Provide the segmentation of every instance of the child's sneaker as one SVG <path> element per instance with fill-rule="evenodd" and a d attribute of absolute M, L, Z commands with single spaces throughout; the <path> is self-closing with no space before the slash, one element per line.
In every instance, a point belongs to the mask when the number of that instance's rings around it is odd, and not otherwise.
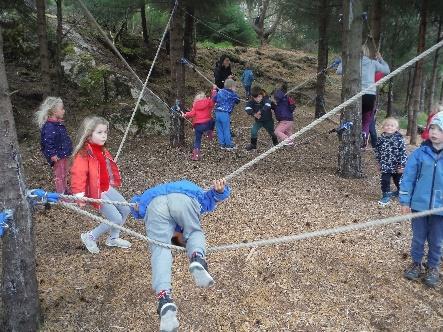
<path fill-rule="evenodd" d="M 211 287 L 214 283 L 213 279 L 208 272 L 208 268 L 207 263 L 203 257 L 198 253 L 193 253 L 190 261 L 189 270 L 197 286 L 198 287 L 207 288 Z"/>
<path fill-rule="evenodd" d="M 438 268 L 429 268 L 423 280 L 423 281 L 427 286 L 432 287 L 432 288 L 437 286 L 440 280 Z"/>
<path fill-rule="evenodd" d="M 411 280 L 415 280 L 419 279 L 422 272 L 422 264 L 420 263 L 412 263 L 404 272 L 404 277 L 407 279 Z"/>
<path fill-rule="evenodd" d="M 179 323 L 177 317 L 177 307 L 174 303 L 169 292 L 167 291 L 161 291 L 156 295 L 158 300 L 158 305 L 157 312 L 160 317 L 160 332 L 174 332 L 178 331 Z"/>
<path fill-rule="evenodd" d="M 195 148 L 194 148 L 192 152 L 191 160 L 194 161 L 198 161 L 200 158 L 200 153 L 199 149 Z"/>
<path fill-rule="evenodd" d="M 399 196 L 399 190 L 392 192 L 391 197 L 394 198 L 398 198 Z"/>
<path fill-rule="evenodd" d="M 229 151 L 235 150 L 237 148 L 235 144 L 231 144 L 229 145 L 225 145 L 225 149 Z"/>
<path fill-rule="evenodd" d="M 99 249 L 95 240 L 93 236 L 89 232 L 87 233 L 82 233 L 81 235 L 81 239 L 83 243 L 86 247 L 89 252 L 95 254 L 99 253 Z"/>
<path fill-rule="evenodd" d="M 117 247 L 126 249 L 131 247 L 131 243 L 129 241 L 119 238 L 108 238 L 105 244 L 110 247 Z"/>
<path fill-rule="evenodd" d="M 390 201 L 392 194 L 391 192 L 387 192 L 383 193 L 383 194 L 381 198 L 378 202 L 379 205 L 381 206 L 385 206 L 389 204 L 390 202 Z"/>

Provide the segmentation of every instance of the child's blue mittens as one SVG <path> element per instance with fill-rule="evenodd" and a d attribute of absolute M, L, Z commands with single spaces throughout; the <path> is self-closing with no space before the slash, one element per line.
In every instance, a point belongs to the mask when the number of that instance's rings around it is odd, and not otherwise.
<path fill-rule="evenodd" d="M 135 219 L 143 219 L 145 215 L 145 214 L 146 207 L 140 204 L 140 197 L 138 194 L 131 199 L 130 203 L 134 203 L 137 204 L 138 209 L 137 210 L 134 206 L 130 206 L 130 210 L 132 215 Z"/>
<path fill-rule="evenodd" d="M 214 192 L 214 198 L 216 202 L 219 202 L 224 200 L 228 198 L 229 197 L 231 192 L 231 188 L 230 187 L 226 185 L 223 192 L 221 193 L 217 192 L 214 188 L 212 188 L 213 194 Z"/>
<path fill-rule="evenodd" d="M 30 190 L 28 193 L 28 197 L 32 199 L 37 198 L 39 199 L 41 203 L 56 203 L 59 201 L 60 197 L 59 193 L 47 192 L 42 189 L 33 189 L 35 190 Z"/>

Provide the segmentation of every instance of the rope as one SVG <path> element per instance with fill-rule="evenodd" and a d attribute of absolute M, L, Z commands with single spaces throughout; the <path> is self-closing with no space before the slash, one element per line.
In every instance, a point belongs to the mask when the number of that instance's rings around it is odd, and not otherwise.
<path fill-rule="evenodd" d="M 250 161 L 226 176 L 224 178 L 228 181 L 240 174 L 272 153 L 283 147 L 286 142 L 293 140 L 314 127 L 326 119 L 334 115 L 344 108 L 352 104 L 373 88 L 383 84 L 415 63 L 425 57 L 439 48 L 443 46 L 443 40 L 441 41 L 415 57 L 378 81 L 358 93 L 319 118 L 281 142 Z"/>
<path fill-rule="evenodd" d="M 61 194 L 58 196 L 63 199 L 69 200 L 80 201 L 91 203 L 108 204 L 126 206 L 132 207 L 138 205 L 135 203 L 130 203 L 126 201 L 116 201 L 101 199 L 97 199 L 86 197 L 78 197 L 73 195 L 69 195 Z"/>
<path fill-rule="evenodd" d="M 134 231 L 128 228 L 115 224 L 108 220 L 93 214 L 80 208 L 74 204 L 72 204 L 61 202 L 60 204 L 65 207 L 71 210 L 88 217 L 101 223 L 104 223 L 111 227 L 116 228 L 146 242 L 162 247 L 179 251 L 185 251 L 185 248 L 169 244 L 154 240 L 148 237 Z"/>
<path fill-rule="evenodd" d="M 178 1 L 176 0 L 170 16 L 165 28 L 154 58 L 152 63 L 148 74 L 138 98 L 130 119 L 121 142 L 114 160 L 116 163 L 120 154 L 126 139 L 131 125 L 135 116 L 136 112 L 138 108 L 149 79 L 151 75 L 153 68 L 158 56 L 165 37 L 171 21 L 176 9 Z"/>
<path fill-rule="evenodd" d="M 88 19 L 90 20 L 100 33 L 107 43 L 112 49 L 114 52 L 124 64 L 126 67 L 136 79 L 141 86 L 143 85 L 143 82 L 132 68 L 121 54 L 119 51 L 108 37 L 101 27 L 95 19 L 82 0 L 77 0 L 78 3 L 83 10 Z M 169 109 L 169 105 L 166 103 L 156 94 L 153 91 L 146 87 L 150 94 L 154 96 Z"/>

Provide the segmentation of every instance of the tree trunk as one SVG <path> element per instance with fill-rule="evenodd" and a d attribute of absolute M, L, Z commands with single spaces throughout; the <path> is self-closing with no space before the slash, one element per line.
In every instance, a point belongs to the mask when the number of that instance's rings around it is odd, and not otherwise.
<path fill-rule="evenodd" d="M 389 117 L 390 117 L 394 116 L 393 107 L 392 109 L 393 95 L 393 80 L 391 79 L 388 84 L 388 93 L 387 108 L 387 112 L 386 116 Z"/>
<path fill-rule="evenodd" d="M 422 80 L 420 90 L 420 97 L 419 108 L 419 112 L 424 112 L 424 108 L 427 91 L 426 87 L 427 85 L 427 81 L 428 81 L 427 77 L 422 77 Z"/>
<path fill-rule="evenodd" d="M 146 45 L 148 45 L 149 41 L 148 35 L 147 24 L 146 15 L 145 4 L 145 0 L 140 0 L 140 10 L 141 20 L 142 30 L 143 40 Z"/>
<path fill-rule="evenodd" d="M 8 86 L 4 63 L 2 31 L 0 26 L 0 110 L 0 162 L 0 210 L 9 209 L 13 210 L 13 218 L 9 223 L 9 227 L 2 239 L 2 279 L 1 288 L 3 305 L 2 310 L 3 321 L 1 331 L 38 331 L 40 319 L 40 313 L 37 281 L 35 267 L 35 256 L 33 234 L 33 225 L 30 208 L 26 198 L 26 188 L 23 169 L 21 165 L 21 157 L 19 151 L 11 102 L 8 93 Z"/>
<path fill-rule="evenodd" d="M 257 35 L 260 42 L 260 47 L 267 45 L 271 36 L 275 31 L 281 20 L 282 14 L 281 10 L 278 11 L 276 20 L 273 23 L 269 29 L 265 30 L 265 21 L 269 6 L 271 0 L 262 0 L 261 3 L 261 9 L 258 17 L 252 22 L 252 26 Z"/>
<path fill-rule="evenodd" d="M 190 5 L 186 7 L 186 11 L 192 15 L 185 15 L 184 48 L 184 57 L 192 62 L 196 61 L 195 60 L 195 39 L 194 30 L 195 32 L 194 25 L 195 25 L 194 18 L 194 13 L 195 11 L 193 6 Z"/>
<path fill-rule="evenodd" d="M 410 93 L 411 85 L 412 73 L 411 68 L 409 68 L 408 73 L 407 89 L 406 90 L 405 102 L 404 109 L 407 110 L 409 109 Z"/>
<path fill-rule="evenodd" d="M 327 8 L 329 4 L 329 0 L 322 0 L 319 10 L 319 25 L 318 31 L 319 35 L 318 48 L 318 63 L 317 72 L 324 70 L 328 64 L 328 37 L 327 30 L 329 18 L 329 11 L 320 9 Z M 324 98 L 325 91 L 326 73 L 324 72 L 317 76 L 316 89 L 315 112 L 315 118 L 318 118 L 325 114 L 324 103 L 325 103 Z"/>
<path fill-rule="evenodd" d="M 171 89 L 173 96 L 171 104 L 173 105 L 177 102 L 182 110 L 184 107 L 184 84 L 185 76 L 184 65 L 179 61 L 184 55 L 184 15 L 182 10 L 176 10 L 171 21 L 170 36 L 170 50 L 171 72 Z M 185 142 L 184 127 L 184 120 L 175 112 L 171 112 L 170 141 L 173 147 L 183 146 Z M 179 0 L 177 6 L 181 6 L 181 1 Z"/>
<path fill-rule="evenodd" d="M 57 42 L 56 49 L 56 64 L 57 80 L 57 84 L 56 91 L 57 95 L 61 95 L 61 91 L 63 80 L 63 69 L 61 64 L 62 56 L 63 31 L 63 23 L 62 0 L 56 0 L 57 10 L 57 21 L 56 44 Z"/>
<path fill-rule="evenodd" d="M 441 87 L 440 94 L 440 103 L 443 103 L 443 75 L 442 77 Z"/>
<path fill-rule="evenodd" d="M 361 16 L 362 10 L 362 0 L 343 0 L 344 13 L 343 20 L 343 50 L 342 54 L 343 64 L 342 91 L 342 101 L 346 100 L 361 91 L 361 75 L 360 71 L 361 55 L 362 33 L 362 21 Z M 361 151 L 360 149 L 362 140 L 361 133 L 361 124 L 362 120 L 361 105 L 361 99 L 359 101 L 344 109 L 341 114 L 341 122 L 351 121 L 353 124 L 351 130 L 344 132 L 340 137 L 340 142 L 338 158 L 339 175 L 346 178 L 358 178 L 362 176 L 361 159 Z"/>
<path fill-rule="evenodd" d="M 36 0 L 37 14 L 37 28 L 39 44 L 39 49 L 41 68 L 42 88 L 44 96 L 47 96 L 51 91 L 50 78 L 49 57 L 47 35 L 47 29 L 45 13 L 45 4 L 46 0 Z"/>
<path fill-rule="evenodd" d="M 434 102 L 435 92 L 435 90 L 437 79 L 438 60 L 439 54 L 439 50 L 438 48 L 435 52 L 434 56 L 432 69 L 431 76 L 431 82 L 428 95 L 428 100 L 426 110 L 429 114 L 431 111 L 431 109 Z M 437 43 L 441 41 L 442 39 L 442 32 L 443 16 L 441 15 L 440 14 L 439 21 L 438 31 L 437 38 Z"/>
<path fill-rule="evenodd" d="M 419 111 L 420 101 L 420 90 L 422 82 L 423 60 L 421 60 L 416 63 L 415 72 L 415 80 L 413 88 L 412 98 L 412 118 L 408 119 L 408 127 L 410 127 L 410 145 L 417 145 L 417 116 Z M 426 29 L 427 20 L 428 0 L 421 0 L 420 19 L 420 24 L 418 38 L 418 45 L 417 52 L 418 54 L 422 53 L 425 49 L 425 45 Z"/>
<path fill-rule="evenodd" d="M 372 17 L 371 21 L 372 35 L 373 42 L 370 43 L 369 46 L 372 55 L 375 59 L 375 54 L 378 50 L 380 42 L 381 30 L 381 24 L 382 12 L 383 8 L 382 7 L 383 1 L 381 0 L 374 0 L 373 2 L 372 13 Z"/>
<path fill-rule="evenodd" d="M 413 102 L 413 95 L 414 87 L 416 83 L 416 69 L 417 63 L 414 67 L 414 69 L 412 75 L 412 80 L 411 84 L 410 89 L 408 92 L 408 100 L 407 107 L 408 119 L 407 130 L 406 135 L 409 136 L 411 135 L 411 123 L 410 119 L 412 119 L 413 115 L 413 110 L 412 106 Z"/>

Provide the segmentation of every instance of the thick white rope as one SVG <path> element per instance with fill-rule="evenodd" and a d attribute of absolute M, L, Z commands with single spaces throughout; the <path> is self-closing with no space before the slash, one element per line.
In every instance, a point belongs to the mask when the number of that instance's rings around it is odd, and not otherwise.
<path fill-rule="evenodd" d="M 389 74 L 367 88 L 358 93 L 319 118 L 281 142 L 250 161 L 226 176 L 224 178 L 228 181 L 239 175 L 247 169 L 249 168 L 272 153 L 283 147 L 288 141 L 291 141 L 300 136 L 307 131 L 311 129 L 326 119 L 334 115 L 344 108 L 354 103 L 365 94 L 378 86 L 383 84 L 409 67 L 425 57 L 439 48 L 443 46 L 443 40 L 418 55 Z"/>
<path fill-rule="evenodd" d="M 174 14 L 177 7 L 177 0 L 176 0 L 165 28 L 154 58 L 152 63 L 148 74 L 138 98 L 130 119 L 119 147 L 116 155 L 114 159 L 116 163 L 120 154 L 126 139 L 136 113 L 150 77 L 155 63 L 159 54 L 160 50 L 169 27 Z"/>
<path fill-rule="evenodd" d="M 126 206 L 132 207 L 138 205 L 135 203 L 131 203 L 124 201 L 116 201 L 101 199 L 97 199 L 86 197 L 80 197 L 73 195 L 69 195 L 61 194 L 58 196 L 62 199 L 76 201 L 81 201 L 90 203 L 107 204 L 117 205 Z"/>
<path fill-rule="evenodd" d="M 132 68 L 112 42 L 95 19 L 94 17 L 82 0 L 77 0 L 78 3 L 83 10 L 85 14 L 88 18 L 91 21 L 114 52 L 124 64 L 142 87 L 143 82 Z M 156 94 L 153 91 L 146 87 L 146 89 L 150 94 L 154 96 L 169 109 L 169 105 L 167 104 Z"/>

